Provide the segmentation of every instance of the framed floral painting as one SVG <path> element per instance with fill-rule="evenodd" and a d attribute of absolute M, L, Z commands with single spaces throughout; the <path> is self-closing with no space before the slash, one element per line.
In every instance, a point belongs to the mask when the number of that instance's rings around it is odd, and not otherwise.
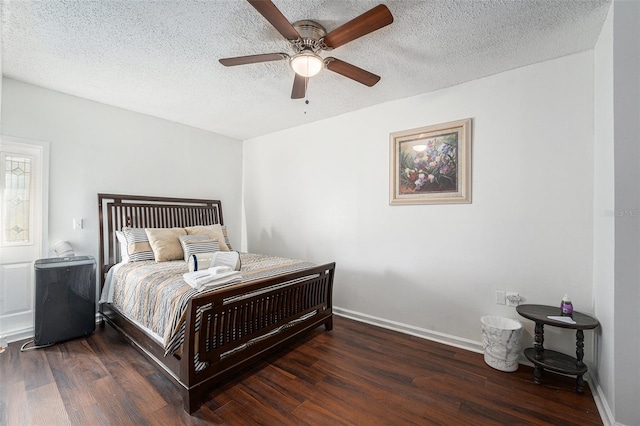
<path fill-rule="evenodd" d="M 471 118 L 463 120 L 396 132 L 390 134 L 390 205 L 471 203 Z"/>

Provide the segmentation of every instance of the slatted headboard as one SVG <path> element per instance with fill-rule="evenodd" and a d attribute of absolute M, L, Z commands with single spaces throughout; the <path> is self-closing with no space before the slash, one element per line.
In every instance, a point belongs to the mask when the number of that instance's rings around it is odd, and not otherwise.
<path fill-rule="evenodd" d="M 119 246 L 115 234 L 115 230 L 120 230 L 125 226 L 140 228 L 157 228 L 186 227 L 200 225 L 224 224 L 220 200 L 191 199 L 113 194 L 98 194 L 99 210 L 99 228 L 101 285 L 104 284 L 104 279 L 109 268 L 114 265 L 119 257 Z"/>

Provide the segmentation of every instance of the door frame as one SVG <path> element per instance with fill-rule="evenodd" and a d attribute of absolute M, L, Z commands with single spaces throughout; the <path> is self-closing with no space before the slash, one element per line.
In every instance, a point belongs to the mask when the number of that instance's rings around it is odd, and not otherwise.
<path fill-rule="evenodd" d="M 30 149 L 36 149 L 40 150 L 41 156 L 41 165 L 40 186 L 41 190 L 39 202 L 41 206 L 40 243 L 39 255 L 42 257 L 48 257 L 49 252 L 48 231 L 48 222 L 49 216 L 48 212 L 49 190 L 49 172 L 50 150 L 50 143 L 46 141 L 41 141 L 0 134 L 0 142 L 10 148 L 11 146 L 22 145 Z M 5 347 L 7 343 L 31 337 L 34 331 L 33 326 L 28 329 L 6 334 L 2 334 L 0 329 L 0 348 Z"/>

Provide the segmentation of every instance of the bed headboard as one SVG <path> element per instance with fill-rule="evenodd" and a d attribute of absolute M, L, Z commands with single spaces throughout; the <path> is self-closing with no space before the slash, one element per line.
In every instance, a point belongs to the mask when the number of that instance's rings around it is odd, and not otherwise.
<path fill-rule="evenodd" d="M 100 271 L 100 281 L 102 286 L 108 269 L 116 263 L 119 255 L 119 246 L 116 239 L 115 232 L 125 226 L 140 228 L 157 228 L 186 227 L 200 225 L 224 224 L 220 200 L 193 199 L 145 196 L 113 194 L 98 194 Z"/>

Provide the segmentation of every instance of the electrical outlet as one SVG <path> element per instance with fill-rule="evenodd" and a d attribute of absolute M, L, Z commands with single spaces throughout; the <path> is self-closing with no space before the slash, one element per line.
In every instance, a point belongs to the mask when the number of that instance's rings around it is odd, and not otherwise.
<path fill-rule="evenodd" d="M 505 291 L 496 291 L 496 304 L 503 305 L 507 304 L 506 303 L 506 296 Z"/>
<path fill-rule="evenodd" d="M 506 298 L 507 306 L 516 307 L 518 306 L 521 299 L 518 292 L 506 292 Z"/>

